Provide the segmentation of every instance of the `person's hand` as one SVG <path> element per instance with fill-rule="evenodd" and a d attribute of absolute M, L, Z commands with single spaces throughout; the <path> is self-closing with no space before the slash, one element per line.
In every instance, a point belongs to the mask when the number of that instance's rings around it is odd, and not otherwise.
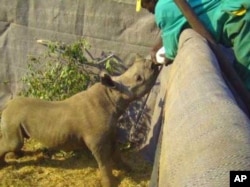
<path fill-rule="evenodd" d="M 159 49 L 155 47 L 155 48 L 152 49 L 150 53 L 151 57 L 151 61 L 152 60 L 154 64 L 161 65 L 166 65 L 166 66 L 172 63 L 172 60 L 168 59 L 165 55 L 165 53 L 157 54 L 160 50 L 159 51 L 160 47 Z M 160 60 L 158 63 L 157 59 L 157 55 L 158 55 L 163 58 L 163 61 L 159 59 Z"/>
<path fill-rule="evenodd" d="M 165 66 L 166 66 L 172 63 L 174 61 L 165 57 L 167 56 L 164 55 L 165 59 L 164 61 L 166 62 L 164 62 Z"/>

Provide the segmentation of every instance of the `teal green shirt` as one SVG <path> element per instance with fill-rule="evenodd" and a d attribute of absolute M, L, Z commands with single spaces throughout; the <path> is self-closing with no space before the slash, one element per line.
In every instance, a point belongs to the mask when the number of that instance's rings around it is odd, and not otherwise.
<path fill-rule="evenodd" d="M 155 9 L 155 20 L 157 25 L 161 30 L 161 35 L 166 53 L 166 57 L 170 59 L 174 59 L 177 53 L 179 35 L 183 29 L 189 27 L 188 23 L 186 19 L 182 14 L 179 9 L 176 5 L 173 0 L 158 0 Z M 231 11 L 238 10 L 244 5 L 244 7 L 250 7 L 250 0 L 187 0 L 189 4 L 200 19 L 213 36 L 217 42 L 221 42 L 221 40 L 223 33 L 223 27 L 226 20 L 228 16 L 222 16 L 226 13 Z"/>

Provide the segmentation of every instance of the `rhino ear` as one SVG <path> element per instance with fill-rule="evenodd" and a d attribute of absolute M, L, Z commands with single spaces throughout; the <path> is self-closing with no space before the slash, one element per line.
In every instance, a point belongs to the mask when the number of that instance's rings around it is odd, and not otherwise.
<path fill-rule="evenodd" d="M 111 88 L 115 88 L 115 83 L 112 79 L 111 76 L 105 73 L 100 75 L 101 81 L 102 84 L 106 86 Z"/>

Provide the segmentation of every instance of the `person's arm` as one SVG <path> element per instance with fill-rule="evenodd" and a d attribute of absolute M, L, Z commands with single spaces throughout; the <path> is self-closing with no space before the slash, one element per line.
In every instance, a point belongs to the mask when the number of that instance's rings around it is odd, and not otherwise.
<path fill-rule="evenodd" d="M 160 36 L 156 43 L 153 47 L 150 52 L 151 58 L 154 63 L 157 63 L 156 56 L 157 51 L 163 46 L 162 39 Z"/>

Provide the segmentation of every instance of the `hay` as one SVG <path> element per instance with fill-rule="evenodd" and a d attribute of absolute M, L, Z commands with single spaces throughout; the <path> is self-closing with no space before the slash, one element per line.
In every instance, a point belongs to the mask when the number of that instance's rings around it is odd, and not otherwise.
<path fill-rule="evenodd" d="M 30 139 L 23 148 L 25 155 L 19 158 L 7 158 L 8 165 L 0 170 L 0 187 L 25 187 L 29 186 L 46 187 L 72 187 L 76 186 L 97 187 L 101 186 L 100 183 L 100 176 L 97 164 L 95 160 L 90 153 L 86 152 L 68 153 L 60 155 L 60 153 L 51 158 L 46 157 L 45 151 L 42 145 Z M 148 186 L 151 173 L 152 167 L 149 163 L 142 159 L 138 153 L 134 151 L 128 151 L 123 153 L 124 158 L 132 168 L 132 172 L 128 172 L 121 170 L 113 170 L 113 173 L 120 182 L 119 187 L 144 187 Z"/>

